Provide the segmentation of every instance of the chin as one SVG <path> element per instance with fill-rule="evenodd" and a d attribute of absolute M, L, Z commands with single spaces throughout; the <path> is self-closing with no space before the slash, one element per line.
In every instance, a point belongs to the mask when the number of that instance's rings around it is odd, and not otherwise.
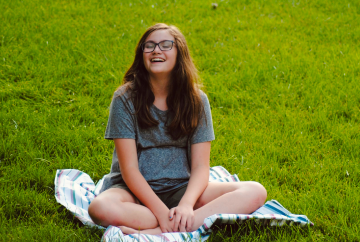
<path fill-rule="evenodd" d="M 171 71 L 166 70 L 162 70 L 152 69 L 148 71 L 150 72 L 148 73 L 153 74 L 164 74 L 171 73 Z"/>

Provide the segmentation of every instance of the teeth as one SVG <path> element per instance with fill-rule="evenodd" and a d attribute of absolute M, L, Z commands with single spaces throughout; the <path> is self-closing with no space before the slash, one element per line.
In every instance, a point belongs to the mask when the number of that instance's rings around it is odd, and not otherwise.
<path fill-rule="evenodd" d="M 164 60 L 160 58 L 154 58 L 150 60 L 152 61 L 150 62 L 164 62 Z"/>

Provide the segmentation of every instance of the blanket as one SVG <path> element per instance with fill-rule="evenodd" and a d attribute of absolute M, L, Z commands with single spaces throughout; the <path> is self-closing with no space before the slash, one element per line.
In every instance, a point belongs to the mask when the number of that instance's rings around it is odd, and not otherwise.
<path fill-rule="evenodd" d="M 77 217 L 84 225 L 94 226 L 105 230 L 102 239 L 103 242 L 118 241 L 128 242 L 133 241 L 145 242 L 152 241 L 156 242 L 169 241 L 206 241 L 209 237 L 212 231 L 212 226 L 224 224 L 241 224 L 248 220 L 254 220 L 256 223 L 271 226 L 296 225 L 301 226 L 314 225 L 305 215 L 292 214 L 279 203 L 275 200 L 268 201 L 261 207 L 252 214 L 215 214 L 205 219 L 203 225 L 198 229 L 190 233 L 183 233 L 179 232 L 173 233 L 164 233 L 160 235 L 146 235 L 140 234 L 124 235 L 118 227 L 112 226 L 105 228 L 95 224 L 91 219 L 88 213 L 88 208 L 92 200 L 98 195 L 103 183 L 103 178 L 95 184 L 88 174 L 75 169 L 61 169 L 56 171 L 55 182 L 55 195 L 57 202 L 63 205 Z M 232 175 L 224 168 L 220 166 L 210 168 L 209 182 L 239 182 L 237 175 Z"/>

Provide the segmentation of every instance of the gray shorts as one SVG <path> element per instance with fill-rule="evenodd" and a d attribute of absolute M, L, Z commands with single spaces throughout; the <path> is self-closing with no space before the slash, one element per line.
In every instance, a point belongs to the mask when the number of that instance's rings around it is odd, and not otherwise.
<path fill-rule="evenodd" d="M 162 193 L 156 193 L 156 194 L 165 205 L 170 209 L 174 207 L 178 206 L 179 203 L 181 199 L 185 193 L 187 186 L 187 184 L 184 185 L 171 191 Z M 121 183 L 119 184 L 115 184 L 108 188 L 118 188 L 123 189 L 127 191 L 136 198 L 136 197 L 127 186 L 125 183 Z M 143 205 L 140 201 L 139 202 Z"/>

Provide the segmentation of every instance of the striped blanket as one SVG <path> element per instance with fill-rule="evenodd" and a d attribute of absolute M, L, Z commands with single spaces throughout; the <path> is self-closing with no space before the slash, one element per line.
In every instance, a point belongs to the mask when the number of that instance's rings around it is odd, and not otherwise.
<path fill-rule="evenodd" d="M 240 224 L 251 219 L 260 224 L 272 226 L 281 226 L 286 224 L 304 226 L 314 224 L 304 215 L 300 215 L 292 214 L 279 203 L 274 200 L 269 201 L 252 214 L 215 214 L 205 219 L 203 225 L 195 231 L 190 233 L 166 233 L 159 235 L 144 235 L 140 234 L 124 235 L 119 228 L 112 226 L 105 228 L 94 224 L 88 213 L 88 208 L 92 200 L 98 195 L 102 185 L 102 179 L 95 185 L 89 175 L 78 170 L 72 169 L 57 170 L 55 181 L 55 196 L 57 201 L 73 213 L 84 225 L 95 226 L 101 229 L 106 229 L 101 240 L 105 242 L 116 241 L 121 241 L 125 242 L 136 241 L 146 242 L 151 241 L 157 242 L 168 241 L 206 241 L 209 237 L 211 233 L 211 227 L 215 225 L 226 224 Z M 232 175 L 224 168 L 220 166 L 210 168 L 210 174 L 209 181 L 226 182 L 239 182 L 237 175 Z"/>

